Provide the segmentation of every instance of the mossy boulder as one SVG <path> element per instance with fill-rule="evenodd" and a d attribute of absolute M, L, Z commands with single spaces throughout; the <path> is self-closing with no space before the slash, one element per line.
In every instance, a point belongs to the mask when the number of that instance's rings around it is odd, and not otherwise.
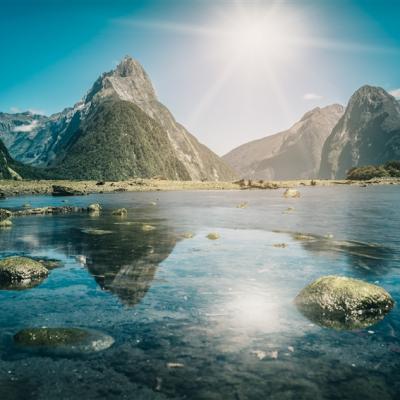
<path fill-rule="evenodd" d="M 212 232 L 208 234 L 207 237 L 208 239 L 213 240 L 218 240 L 220 237 L 219 233 L 216 232 Z"/>
<path fill-rule="evenodd" d="M 71 327 L 72 328 L 60 327 L 49 328 L 47 327 L 35 327 L 21 330 L 14 335 L 14 342 L 19 346 L 29 348 L 34 348 L 46 350 L 53 350 L 67 353 L 72 352 L 85 353 L 104 350 L 112 345 L 115 342 L 113 338 L 100 332 Z"/>
<path fill-rule="evenodd" d="M 0 261 L 0 288 L 11 289 L 25 288 L 34 286 L 42 281 L 48 274 L 48 270 L 39 262 L 30 258 L 24 257 L 8 257 Z"/>
<path fill-rule="evenodd" d="M 317 279 L 302 290 L 295 299 L 295 303 L 302 314 L 312 321 L 320 325 L 337 329 L 348 329 L 365 328 L 381 320 L 393 307 L 394 301 L 388 292 L 379 286 L 356 279 L 338 276 L 326 276 Z"/>

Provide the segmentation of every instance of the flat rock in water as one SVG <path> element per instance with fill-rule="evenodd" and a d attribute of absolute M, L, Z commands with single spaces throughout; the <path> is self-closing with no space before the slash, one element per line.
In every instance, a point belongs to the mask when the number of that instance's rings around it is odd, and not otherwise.
<path fill-rule="evenodd" d="M 325 276 L 316 280 L 302 290 L 294 300 L 299 310 L 310 320 L 320 325 L 337 329 L 348 329 L 365 328 L 379 321 L 392 309 L 394 302 L 389 293 L 381 287 L 356 279 L 338 276 Z"/>
<path fill-rule="evenodd" d="M 21 289 L 33 287 L 40 283 L 48 274 L 48 270 L 38 261 L 25 257 L 8 257 L 0 261 L 0 288 L 12 290 L 13 289 Z"/>
<path fill-rule="evenodd" d="M 37 349 L 60 354 L 87 353 L 95 352 L 105 350 L 113 345 L 114 339 L 110 336 L 97 331 L 89 330 L 78 328 L 55 327 L 51 328 L 45 327 L 23 329 L 14 335 L 14 341 L 18 346 L 30 349 Z"/>
<path fill-rule="evenodd" d="M 59 185 L 53 185 L 52 188 L 52 195 L 55 196 L 70 196 L 85 195 L 87 194 L 83 191 L 68 187 Z"/>
<path fill-rule="evenodd" d="M 126 208 L 119 208 L 121 209 L 117 209 L 112 212 L 113 215 L 120 216 L 126 216 L 128 213 Z"/>
<path fill-rule="evenodd" d="M 300 196 L 300 192 L 298 190 L 289 188 L 284 193 L 284 197 L 287 198 L 299 198 Z"/>

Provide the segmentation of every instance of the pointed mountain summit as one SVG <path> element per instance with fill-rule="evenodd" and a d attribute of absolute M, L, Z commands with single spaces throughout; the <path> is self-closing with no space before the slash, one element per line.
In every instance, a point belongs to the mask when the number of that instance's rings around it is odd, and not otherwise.
<path fill-rule="evenodd" d="M 95 82 L 82 101 L 58 114 L 53 115 L 44 120 L 32 130 L 29 137 L 21 137 L 18 146 L 13 140 L 14 126 L 2 132 L 0 116 L 0 137 L 7 137 L 10 148 L 16 149 L 23 145 L 27 150 L 22 154 L 16 150 L 14 156 L 27 162 L 26 152 L 32 155 L 31 164 L 50 167 L 52 173 L 59 178 L 82 179 L 124 179 L 132 177 L 151 177 L 155 175 L 163 175 L 168 179 L 191 180 L 233 180 L 236 173 L 215 154 L 201 143 L 176 121 L 170 112 L 158 99 L 149 77 L 138 61 L 126 56 L 116 68 L 109 72 L 103 73 Z"/>
<path fill-rule="evenodd" d="M 122 100 L 129 101 L 135 104 L 149 102 L 157 100 L 155 92 L 149 77 L 139 62 L 128 56 L 125 57 L 114 70 L 102 74 L 96 81 L 84 99 L 86 103 L 95 99 L 99 99 L 107 97 L 114 97 Z"/>
<path fill-rule="evenodd" d="M 382 164 L 388 161 L 400 159 L 400 103 L 382 88 L 365 85 L 357 90 L 351 97 L 344 114 L 332 131 L 323 147 L 320 170 L 320 177 L 329 179 L 340 178 L 345 178 L 348 170 L 354 167 L 372 164 Z"/>
<path fill-rule="evenodd" d="M 287 179 L 316 178 L 318 174 L 321 160 L 321 153 L 323 145 L 333 128 L 344 112 L 343 106 L 336 104 L 321 108 L 318 107 L 308 112 L 288 130 L 257 140 L 242 145 L 228 153 L 223 158 L 231 167 L 238 171 L 241 177 L 253 179 L 273 179 L 282 180 Z"/>

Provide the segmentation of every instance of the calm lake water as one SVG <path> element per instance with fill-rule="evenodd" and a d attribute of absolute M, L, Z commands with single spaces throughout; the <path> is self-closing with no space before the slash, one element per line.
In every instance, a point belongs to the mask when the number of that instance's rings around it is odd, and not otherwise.
<path fill-rule="evenodd" d="M 235 399 L 400 399 L 400 209 L 400 188 L 395 186 L 357 187 L 338 186 L 325 188 L 302 188 L 300 199 L 284 199 L 281 191 L 119 193 L 70 198 L 24 197 L 0 201 L 0 208 L 20 208 L 27 202 L 33 206 L 101 203 L 104 209 L 100 216 L 81 215 L 15 217 L 13 229 L 0 231 L 0 257 L 17 254 L 62 259 L 63 266 L 55 270 L 36 288 L 18 291 L 0 290 L 0 399 Z M 329 274 L 344 275 L 378 283 L 391 293 L 397 304 L 382 321 L 366 329 L 339 331 L 320 326 L 302 316 L 293 304 L 293 299 L 302 288 L 317 277 Z M 88 354 L 56 354 L 22 350 L 13 345 L 12 336 L 23 327 L 82 327 L 102 332 L 115 338 L 115 345 L 104 351 Z M 129 215 L 125 218 L 111 215 L 111 209 L 127 207 Z M 295 231 L 315 235 L 312 240 L 297 241 Z M 215 241 L 205 238 L 209 232 L 218 232 L 221 238 Z M 155 230 L 143 231 L 142 224 L 154 225 Z M 182 239 L 183 232 L 193 232 L 194 238 Z M 102 235 L 93 235 L 89 229 L 108 231 Z M 248 208 L 236 208 L 241 202 L 248 202 Z M 288 247 L 274 247 L 283 242 Z"/>

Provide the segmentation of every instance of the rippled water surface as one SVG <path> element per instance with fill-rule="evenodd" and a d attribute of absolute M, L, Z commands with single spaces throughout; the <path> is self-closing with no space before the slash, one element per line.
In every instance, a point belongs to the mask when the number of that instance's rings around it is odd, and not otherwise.
<path fill-rule="evenodd" d="M 325 328 L 305 319 L 293 305 L 293 299 L 302 288 L 317 277 L 330 274 L 349 276 L 377 283 L 389 291 L 398 304 L 400 297 L 400 191 L 397 186 L 363 187 L 303 188 L 301 199 L 284 199 L 280 191 L 119 193 L 70 198 L 30 197 L 1 200 L 0 208 L 20 208 L 27 202 L 33 206 L 101 203 L 104 209 L 100 216 L 81 214 L 14 218 L 14 228 L 0 231 L 0 256 L 23 255 L 57 258 L 64 266 L 51 271 L 48 278 L 32 289 L 0 292 L 0 399 L 309 399 L 400 399 L 400 316 L 397 304 L 385 319 L 365 329 L 350 331 Z M 86 354 L 61 354 L 24 350 L 13 345 L 12 337 L 21 328 L 41 326 L 79 327 L 102 332 L 114 338 L 115 344 L 107 350 Z M 127 207 L 127 218 L 110 215 L 116 207 Z M 220 240 L 210 240 L 205 237 L 211 232 L 219 232 Z M 185 239 L 182 233 L 193 232 L 193 238 Z M 236 208 L 241 202 L 248 202 L 248 208 Z M 153 230 L 143 230 L 143 224 L 154 226 Z M 298 233 L 312 235 L 305 241 Z M 102 234 L 92 234 L 98 228 Z"/>

